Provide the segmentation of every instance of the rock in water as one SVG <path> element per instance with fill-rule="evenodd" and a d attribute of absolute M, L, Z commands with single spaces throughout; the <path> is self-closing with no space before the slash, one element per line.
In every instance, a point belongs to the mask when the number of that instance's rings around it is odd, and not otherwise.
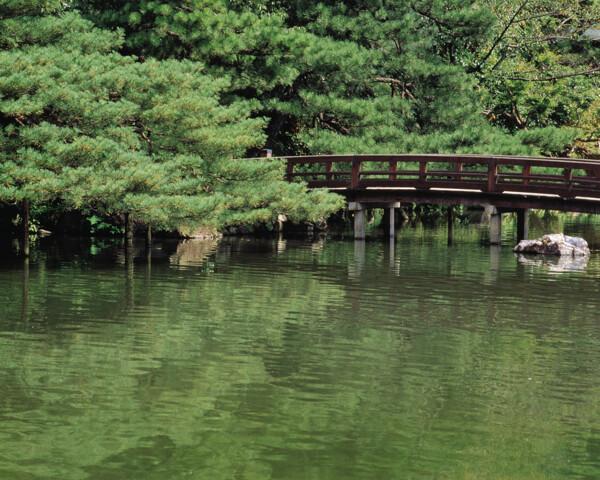
<path fill-rule="evenodd" d="M 587 256 L 591 254 L 587 243 L 583 238 L 566 236 L 561 233 L 555 234 L 545 235 L 540 238 L 533 240 L 522 240 L 514 249 L 515 252 L 551 255 L 581 256 Z"/>

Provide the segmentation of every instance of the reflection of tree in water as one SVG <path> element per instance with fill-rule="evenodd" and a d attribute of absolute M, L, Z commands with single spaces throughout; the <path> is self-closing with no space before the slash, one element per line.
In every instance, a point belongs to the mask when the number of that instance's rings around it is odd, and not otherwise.
<path fill-rule="evenodd" d="M 176 250 L 170 257 L 171 264 L 181 266 L 201 266 L 209 257 L 215 253 L 218 244 L 218 240 L 207 240 L 193 239 L 191 240 L 185 240 L 178 243 Z"/>
<path fill-rule="evenodd" d="M 21 322 L 26 323 L 28 319 L 29 303 L 29 274 L 30 270 L 29 265 L 30 260 L 28 257 L 23 260 L 22 277 L 22 284 L 21 307 Z"/>
<path fill-rule="evenodd" d="M 598 368 L 596 308 L 589 300 L 599 293 L 595 280 L 583 275 L 571 275 L 568 282 L 551 285 L 549 277 L 516 261 L 510 249 L 493 252 L 477 245 L 446 247 L 446 230 L 439 236 L 413 246 L 400 242 L 395 251 L 373 241 L 357 253 L 353 242 L 330 242 L 316 246 L 288 241 L 284 251 L 274 242 L 228 241 L 211 255 L 186 252 L 169 245 L 152 257 L 151 272 L 145 251 L 133 256 L 133 272 L 124 263 L 77 267 L 70 263 L 43 276 L 33 267 L 29 281 L 31 321 L 45 324 L 30 340 L 2 338 L 0 388 L 13 394 L 2 408 L 31 429 L 5 446 L 4 457 L 25 460 L 26 445 L 38 445 L 32 475 L 50 466 L 63 473 L 79 472 L 93 480 L 120 477 L 169 478 L 167 471 L 212 478 L 298 478 L 302 476 L 393 478 L 399 471 L 442 478 L 444 472 L 461 478 L 467 464 L 485 479 L 484 463 L 504 463 L 507 475 L 517 477 L 524 465 L 538 465 L 557 452 L 571 459 L 573 441 L 580 439 L 572 430 L 597 425 L 598 389 L 593 372 Z M 16 299 L 11 320 L 19 319 L 20 277 L 8 293 Z M 570 431 L 560 434 L 561 418 L 568 418 Z M 561 302 L 548 301 L 554 295 L 561 286 Z M 18 411 L 19 397 L 28 410 Z M 3 326 L 14 326 L 4 318 Z"/>
<path fill-rule="evenodd" d="M 113 480 L 119 478 L 128 478 L 161 479 L 168 478 L 172 470 L 164 468 L 174 454 L 176 447 L 175 443 L 167 435 L 155 435 L 137 439 L 137 445 L 104 458 L 102 463 L 90 466 L 84 469 L 89 475 L 88 480 Z"/>

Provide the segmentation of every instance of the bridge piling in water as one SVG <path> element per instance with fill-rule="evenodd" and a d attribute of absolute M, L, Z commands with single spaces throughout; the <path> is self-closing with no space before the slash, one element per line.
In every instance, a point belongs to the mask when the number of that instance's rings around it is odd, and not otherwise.
<path fill-rule="evenodd" d="M 519 241 L 528 237 L 528 213 L 530 209 L 537 209 L 600 214 L 600 160 L 585 159 L 532 157 L 497 155 L 404 154 L 354 155 L 321 155 L 286 157 L 287 163 L 286 177 L 288 181 L 306 181 L 308 188 L 326 188 L 345 196 L 354 215 L 354 235 L 357 240 L 365 238 L 366 208 L 390 208 L 389 236 L 395 236 L 393 221 L 394 214 L 400 203 L 437 204 L 489 207 L 490 220 L 490 244 L 501 244 L 502 213 L 517 212 L 517 236 Z M 452 233 L 449 227 L 449 242 Z"/>
<path fill-rule="evenodd" d="M 502 238 L 502 212 L 498 210 L 499 209 L 492 205 L 485 205 L 485 213 L 490 215 L 490 222 L 489 241 L 491 245 L 500 245 Z"/>
<path fill-rule="evenodd" d="M 365 203 L 357 202 L 348 202 L 348 210 L 353 212 L 354 219 L 353 223 L 354 229 L 354 240 L 364 240 L 366 237 L 366 216 L 367 206 L 374 208 L 381 208 L 382 205 L 377 204 L 373 205 L 369 205 Z M 396 208 L 400 208 L 400 202 L 390 202 L 382 206 L 389 210 L 389 227 L 388 232 L 391 239 L 395 238 L 395 212 Z"/>
<path fill-rule="evenodd" d="M 525 209 L 521 208 L 513 209 L 498 208 L 492 205 L 485 205 L 485 213 L 490 215 L 490 245 L 501 245 L 502 241 L 502 213 L 516 212 L 517 216 L 517 242 L 528 238 L 528 229 L 529 209 Z"/>
<path fill-rule="evenodd" d="M 353 219 L 354 229 L 354 240 L 364 240 L 366 236 L 366 206 L 359 202 L 349 202 L 348 209 L 353 212 L 354 220 Z"/>
<path fill-rule="evenodd" d="M 389 208 L 389 235 L 390 239 L 394 239 L 395 237 L 395 205 L 390 207 Z"/>
<path fill-rule="evenodd" d="M 517 242 L 524 240 L 529 238 L 528 233 L 529 214 L 530 210 L 528 209 L 518 209 L 517 212 Z"/>

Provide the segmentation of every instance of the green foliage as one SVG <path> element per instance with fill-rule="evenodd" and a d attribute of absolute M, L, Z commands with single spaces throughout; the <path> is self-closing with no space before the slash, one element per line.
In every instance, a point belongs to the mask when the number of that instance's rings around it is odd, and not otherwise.
<path fill-rule="evenodd" d="M 458 53 L 482 41 L 493 20 L 493 15 L 473 2 L 431 0 L 416 3 L 405 0 L 351 2 L 227 2 L 223 0 L 202 0 L 147 2 L 131 0 L 127 2 L 82 2 L 80 8 L 101 27 L 124 28 L 126 49 L 137 55 L 202 60 L 211 74 L 232 76 L 227 98 L 259 99 L 253 114 L 268 118 L 267 145 L 279 154 L 370 152 L 480 151 L 490 143 L 501 142 L 503 153 L 539 153 L 536 149 L 489 127 L 481 121 L 475 89 L 476 80 L 468 75 Z M 456 138 L 463 139 L 456 150 Z"/>
<path fill-rule="evenodd" d="M 309 194 L 302 185 L 290 185 L 284 182 L 281 162 L 267 160 L 237 161 L 248 149 L 260 147 L 264 141 L 264 119 L 249 117 L 257 102 L 238 99 L 225 102 L 221 96 L 232 84 L 227 76 L 216 77 L 206 74 L 201 63 L 188 61 L 148 59 L 144 62 L 114 52 L 122 43 L 121 34 L 98 29 L 74 12 L 47 16 L 40 10 L 37 15 L 7 17 L 2 21 L 17 25 L 18 39 L 3 42 L 4 50 L 0 50 L 0 144 L 4 158 L 0 166 L 0 200 L 9 203 L 26 201 L 35 204 L 59 201 L 70 209 L 89 210 L 100 215 L 130 213 L 156 228 L 193 227 L 203 225 L 219 227 L 235 223 L 254 224 L 274 221 L 280 212 L 302 220 L 318 218 L 338 208 L 340 203 L 335 196 L 324 193 Z"/>
<path fill-rule="evenodd" d="M 599 101 L 600 45 L 588 32 L 590 28 L 597 26 L 600 15 L 600 3 L 596 0 L 583 2 L 566 0 L 536 0 L 525 2 L 515 1 L 480 0 L 479 3 L 496 17 L 495 25 L 485 41 L 476 49 L 464 52 L 465 63 L 479 80 L 481 98 L 484 103 L 484 113 L 492 124 L 503 126 L 511 130 L 527 130 L 550 127 L 560 128 L 560 142 L 555 138 L 550 146 L 545 139 L 539 144 L 543 152 L 550 154 L 567 154 L 578 136 L 581 140 L 577 150 L 583 155 L 600 135 L 593 114 Z M 557 129 L 542 131 L 537 137 L 547 139 Z"/>
<path fill-rule="evenodd" d="M 90 233 L 92 236 L 97 235 L 107 234 L 112 236 L 115 235 L 120 235 L 124 233 L 123 228 L 117 226 L 104 220 L 104 219 L 96 215 L 92 215 L 86 219 L 90 225 Z"/>
<path fill-rule="evenodd" d="M 600 0 L 585 2 L 537 0 L 527 2 L 488 0 L 359 0 L 355 2 L 254 0 L 195 0 L 58 2 L 51 0 L 3 1 L 0 5 L 0 202 L 56 203 L 94 215 L 129 213 L 157 228 L 269 224 L 280 212 L 297 221 L 321 218 L 339 207 L 341 200 L 325 193 L 312 193 L 284 182 L 280 160 L 233 160 L 251 155 L 266 145 L 278 154 L 333 153 L 388 153 L 591 154 L 599 135 L 598 42 L 587 31 L 600 17 Z"/>

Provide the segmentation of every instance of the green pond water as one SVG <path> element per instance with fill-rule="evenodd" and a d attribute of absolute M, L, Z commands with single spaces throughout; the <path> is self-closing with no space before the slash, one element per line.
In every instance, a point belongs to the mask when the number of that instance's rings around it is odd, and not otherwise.
<path fill-rule="evenodd" d="M 141 246 L 130 256 L 108 241 L 43 239 L 35 243 L 29 262 L 11 257 L 9 244 L 3 246 L 0 265 L 0 480 L 209 479 L 445 479 L 600 478 L 600 223 L 592 217 L 532 216 L 531 235 L 560 231 L 586 237 L 594 251 L 588 262 L 570 263 L 553 259 L 519 258 L 513 254 L 514 220 L 506 221 L 503 249 L 485 246 L 485 227 L 455 225 L 450 247 L 445 226 L 409 226 L 399 229 L 395 246 L 374 237 L 364 242 L 333 238 L 260 240 L 244 238 L 214 242 L 156 240 L 150 253 Z"/>

